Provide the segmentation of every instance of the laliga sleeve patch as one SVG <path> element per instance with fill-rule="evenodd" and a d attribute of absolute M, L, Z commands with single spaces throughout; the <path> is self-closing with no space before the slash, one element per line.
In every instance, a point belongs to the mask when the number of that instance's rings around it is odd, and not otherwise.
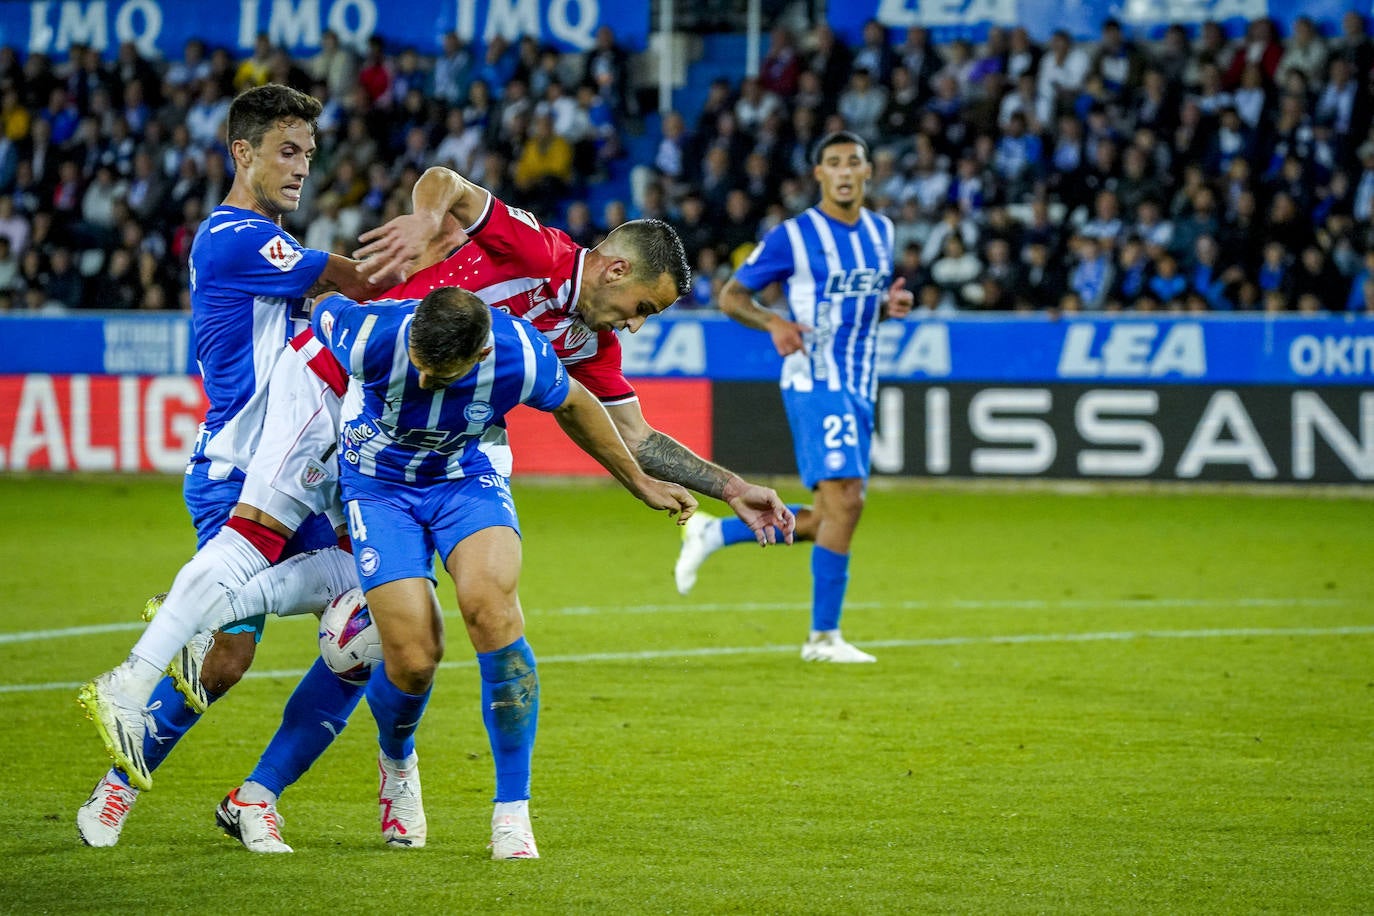
<path fill-rule="evenodd" d="M 279 237 L 270 240 L 260 248 L 259 252 L 269 264 L 284 272 L 288 271 L 302 259 L 303 254 Z"/>

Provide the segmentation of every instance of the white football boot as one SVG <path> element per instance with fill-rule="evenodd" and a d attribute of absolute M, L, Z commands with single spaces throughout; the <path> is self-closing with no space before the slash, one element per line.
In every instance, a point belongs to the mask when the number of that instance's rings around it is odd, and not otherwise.
<path fill-rule="evenodd" d="M 156 738 L 154 723 L 144 702 L 146 696 L 136 701 L 127 686 L 135 680 L 131 662 L 126 662 L 81 687 L 78 692 L 78 702 L 84 707 L 114 762 L 127 776 L 131 785 L 139 789 L 151 789 L 151 772 L 146 763 L 143 751 L 144 738 L 151 732 Z"/>
<path fill-rule="evenodd" d="M 718 518 L 699 510 L 682 525 L 682 545 L 674 569 L 675 584 L 680 595 L 687 595 L 695 585 L 699 568 L 708 556 L 723 545 Z"/>
<path fill-rule="evenodd" d="M 492 834 L 489 846 L 494 860 L 537 859 L 539 855 L 532 832 L 531 824 L 528 818 L 509 814 L 492 816 Z"/>
<path fill-rule="evenodd" d="M 125 784 L 107 773 L 96 785 L 90 796 L 77 812 L 76 820 L 80 838 L 85 845 L 95 847 L 112 847 L 117 844 L 125 821 L 138 795 L 138 790 Z"/>
<path fill-rule="evenodd" d="M 876 658 L 852 645 L 843 639 L 839 630 L 813 631 L 801 650 L 802 661 L 815 661 L 841 663 L 876 663 Z"/>
<path fill-rule="evenodd" d="M 216 822 L 227 835 L 237 839 L 250 851 L 256 853 L 290 853 L 294 850 L 284 842 L 280 831 L 285 819 L 277 812 L 275 805 L 267 802 L 247 803 L 240 801 L 238 797 L 239 788 L 236 788 L 225 797 L 216 810 Z"/>
<path fill-rule="evenodd" d="M 413 752 L 403 765 L 398 766 L 382 752 L 378 759 L 380 777 L 379 790 L 379 806 L 381 833 L 385 843 L 392 848 L 421 848 L 425 846 L 427 834 L 427 823 L 423 808 L 417 755 Z"/>

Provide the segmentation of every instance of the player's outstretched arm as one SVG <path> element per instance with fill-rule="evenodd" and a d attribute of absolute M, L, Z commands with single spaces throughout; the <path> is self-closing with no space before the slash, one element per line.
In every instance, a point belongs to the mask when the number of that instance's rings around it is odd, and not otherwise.
<path fill-rule="evenodd" d="M 568 399 L 552 413 L 562 429 L 576 444 L 600 463 L 629 491 L 651 508 L 668 511 L 669 515 L 678 515 L 678 524 L 683 524 L 698 506 L 695 499 L 682 485 L 653 478 L 636 462 L 601 403 L 576 380 L 572 380 Z"/>
<path fill-rule="evenodd" d="M 606 408 L 622 437 L 641 467 L 656 478 L 671 481 L 701 493 L 726 502 L 753 532 L 759 544 L 765 546 L 781 539 L 790 544 L 793 540 L 795 518 L 774 490 L 748 482 L 736 474 L 701 457 L 671 437 L 649 426 L 637 400 Z"/>
<path fill-rule="evenodd" d="M 398 274 L 408 276 L 415 261 L 438 239 L 442 238 L 451 249 L 467 240 L 461 228 L 472 226 L 482 214 L 490 193 L 449 168 L 436 166 L 426 170 L 412 190 L 413 213 L 395 217 L 381 226 L 364 233 L 359 237 L 361 246 L 353 255 L 361 261 L 360 272 L 369 277 L 378 274 Z M 446 215 L 451 215 L 457 226 L 445 220 Z"/>

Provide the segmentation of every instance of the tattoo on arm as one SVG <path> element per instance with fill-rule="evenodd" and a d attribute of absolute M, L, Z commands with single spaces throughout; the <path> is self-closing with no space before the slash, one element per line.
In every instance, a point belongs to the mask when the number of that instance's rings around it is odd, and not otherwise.
<path fill-rule="evenodd" d="M 338 291 L 339 287 L 336 283 L 326 280 L 322 276 L 305 293 L 305 298 L 312 298 L 320 296 L 326 293 Z"/>
<path fill-rule="evenodd" d="M 666 434 L 654 430 L 640 445 L 635 456 L 646 473 L 665 481 L 673 482 L 713 498 L 722 498 L 726 484 L 733 475 L 719 466 L 705 460 Z"/>

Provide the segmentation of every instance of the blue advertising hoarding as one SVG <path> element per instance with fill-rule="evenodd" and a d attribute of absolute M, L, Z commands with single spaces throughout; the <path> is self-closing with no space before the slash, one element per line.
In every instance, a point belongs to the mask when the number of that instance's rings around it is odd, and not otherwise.
<path fill-rule="evenodd" d="M 464 40 L 483 46 L 497 34 L 511 41 L 529 35 L 563 51 L 585 51 L 593 47 L 597 28 L 611 25 L 621 46 L 634 52 L 647 46 L 649 5 L 628 0 L 407 0 L 403 5 L 377 0 L 237 0 L 229 3 L 177 2 L 170 0 L 38 0 L 0 3 L 0 43 L 27 53 L 39 52 L 61 60 L 72 44 L 92 45 L 112 57 L 121 43 L 131 40 L 145 56 L 179 60 L 186 40 L 198 37 L 213 46 L 225 46 L 238 55 L 250 52 L 257 34 L 264 31 L 274 43 L 301 57 L 318 52 L 323 31 L 334 30 L 346 44 L 360 47 L 375 33 L 395 47 L 413 47 L 425 55 L 439 52 L 442 35 L 455 30 Z"/>
<path fill-rule="evenodd" d="M 1078 40 L 1096 40 L 1107 17 L 1119 20 L 1134 36 L 1153 40 L 1172 22 L 1193 26 L 1206 22 L 1220 22 L 1233 32 L 1243 29 L 1245 22 L 1255 18 L 1272 17 L 1284 35 L 1290 34 L 1293 21 L 1301 15 L 1313 18 L 1327 35 L 1339 35 L 1339 22 L 1344 13 L 1352 10 L 1368 17 L 1371 4 L 1342 0 L 1141 0 L 1084 0 L 1072 4 L 1053 0 L 849 0 L 829 4 L 828 21 L 836 33 L 852 44 L 859 40 L 864 22 L 875 19 L 890 29 L 902 30 L 915 26 L 927 27 L 937 40 L 982 39 L 990 26 L 1024 26 L 1036 40 L 1045 40 L 1054 29 L 1065 29 Z"/>
<path fill-rule="evenodd" d="M 1374 319 L 1364 317 L 1162 316 L 1125 317 L 957 316 L 886 322 L 881 328 L 878 352 L 880 378 L 886 381 L 1046 383 L 1108 380 L 1119 384 L 1280 385 L 1374 385 Z M 179 374 L 196 372 L 189 322 L 183 315 L 106 315 L 50 317 L 0 316 L 0 375 L 39 372 L 58 374 Z M 627 375 L 645 378 L 703 378 L 719 381 L 774 381 L 781 365 L 768 337 L 716 315 L 669 314 L 646 324 L 637 334 L 622 336 Z"/>

